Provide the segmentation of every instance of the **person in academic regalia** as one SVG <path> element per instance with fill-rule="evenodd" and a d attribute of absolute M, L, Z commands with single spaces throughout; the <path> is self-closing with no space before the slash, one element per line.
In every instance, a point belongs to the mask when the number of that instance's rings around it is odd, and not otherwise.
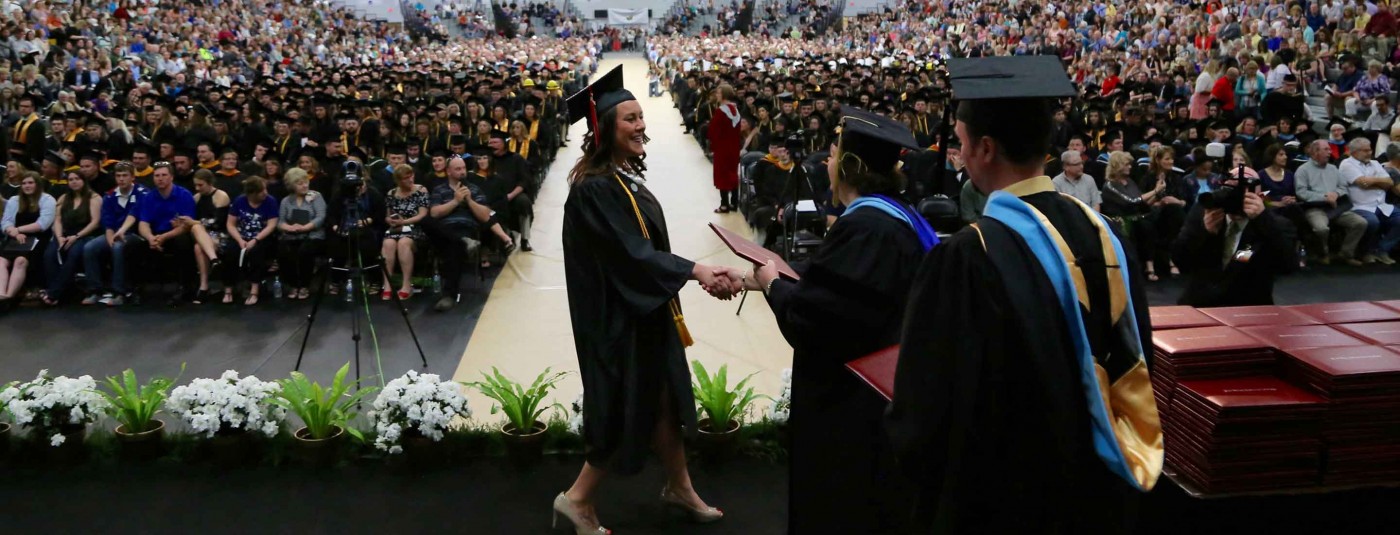
<path fill-rule="evenodd" d="M 696 430 L 696 417 L 685 347 L 691 344 L 676 294 L 689 280 L 697 280 L 714 295 L 731 297 L 724 269 L 696 263 L 672 253 L 662 207 L 644 184 L 646 128 L 640 104 L 624 87 L 620 66 L 568 100 L 570 118 L 588 118 L 589 132 L 583 145 L 583 154 L 569 175 L 570 191 L 564 207 L 562 244 L 571 319 L 584 393 L 583 432 L 588 457 L 573 487 L 554 498 L 553 511 L 569 518 L 578 534 L 606 534 L 594 511 L 595 492 L 607 473 L 637 474 L 654 447 L 666 468 L 667 480 L 660 500 L 687 512 L 695 522 L 719 521 L 724 514 L 704 502 L 693 489 L 686 463 L 681 429 Z"/>
<path fill-rule="evenodd" d="M 1053 99 L 1075 94 L 1058 57 L 1021 56 L 950 60 L 948 65 L 958 106 L 955 128 L 968 174 L 980 190 L 991 193 L 982 217 L 932 251 L 920 265 L 908 302 L 887 428 L 903 469 L 919 486 L 912 531 L 964 533 L 1130 533 L 1136 495 L 1153 487 L 1161 472 L 1163 440 L 1143 354 L 1151 335 L 1141 273 L 1111 224 L 1081 202 L 1056 192 L 1042 168 L 1051 143 Z"/>
<path fill-rule="evenodd" d="M 19 98 L 17 104 L 18 120 L 9 128 L 9 158 L 28 163 L 36 163 L 43 160 L 46 150 L 45 140 L 48 136 L 47 125 L 37 113 L 38 97 L 26 94 Z"/>
<path fill-rule="evenodd" d="M 710 150 L 713 154 L 713 184 L 720 192 L 720 204 L 713 212 L 726 214 L 737 207 L 738 172 L 740 149 L 743 141 L 740 131 L 740 113 L 735 102 L 735 90 L 729 84 L 723 84 L 714 90 L 713 113 L 707 132 Z"/>
<path fill-rule="evenodd" d="M 908 508 L 909 485 L 896 468 L 892 451 L 881 427 L 886 401 L 845 368 L 844 363 L 895 344 L 899 338 L 905 300 L 921 257 L 938 242 L 935 232 L 918 213 L 898 199 L 906 180 L 897 168 L 901 150 L 919 148 L 910 129 L 894 120 L 846 106 L 837 117 L 842 133 L 832 148 L 827 170 L 835 203 L 845 207 L 798 283 L 781 279 L 772 263 L 758 268 L 754 277 L 741 276 L 744 289 L 764 291 L 785 339 L 794 347 L 790 428 L 792 432 L 789 497 L 789 532 L 796 534 L 823 533 L 900 533 Z"/>

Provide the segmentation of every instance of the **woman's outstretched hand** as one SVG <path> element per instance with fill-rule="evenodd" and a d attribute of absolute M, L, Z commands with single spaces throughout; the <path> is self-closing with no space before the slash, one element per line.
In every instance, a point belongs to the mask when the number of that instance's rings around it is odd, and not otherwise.
<path fill-rule="evenodd" d="M 693 269 L 692 275 L 710 295 L 722 300 L 728 300 L 744 288 L 740 282 L 743 272 L 739 269 L 722 266 L 711 266 L 700 264 L 696 264 Z"/>

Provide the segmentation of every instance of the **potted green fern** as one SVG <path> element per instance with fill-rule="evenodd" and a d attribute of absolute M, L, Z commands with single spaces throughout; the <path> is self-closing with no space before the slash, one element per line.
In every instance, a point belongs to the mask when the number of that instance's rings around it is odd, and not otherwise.
<path fill-rule="evenodd" d="M 108 402 L 107 413 L 119 423 L 114 431 L 117 442 L 119 455 L 126 460 L 137 461 L 147 461 L 161 456 L 163 449 L 164 422 L 154 418 L 163 410 L 164 404 L 175 381 L 171 379 L 159 377 L 152 379 L 144 385 L 140 384 L 133 369 L 126 369 L 120 377 L 110 375 L 106 380 L 108 392 L 98 391 Z"/>
<path fill-rule="evenodd" d="M 752 387 L 746 386 L 755 373 L 751 374 L 740 381 L 731 389 L 728 385 L 727 364 L 721 366 L 715 375 L 711 376 L 699 361 L 692 361 L 693 381 L 693 393 L 697 404 L 704 417 L 697 422 L 702 445 L 712 453 L 725 454 L 732 452 L 742 420 L 754 402 L 768 397 L 755 393 Z"/>
<path fill-rule="evenodd" d="M 302 462 L 316 466 L 327 466 L 334 463 L 339 453 L 339 448 L 346 433 L 359 441 L 364 441 L 363 433 L 348 424 L 357 415 L 355 407 L 363 397 L 375 391 L 374 387 L 362 387 L 350 392 L 355 383 L 345 381 L 350 366 L 348 362 L 334 376 L 330 387 L 325 387 L 309 379 L 301 372 L 292 372 L 289 378 L 280 380 L 281 389 L 273 402 L 299 417 L 305 425 L 293 434 L 296 441 L 291 453 Z"/>
<path fill-rule="evenodd" d="M 482 373 L 484 380 L 467 384 L 497 403 L 492 409 L 491 413 L 503 412 L 508 420 L 499 427 L 505 439 L 507 457 L 518 463 L 528 463 L 536 461 L 543 457 L 543 440 L 548 425 L 539 418 L 551 406 L 543 406 L 546 396 L 568 372 L 553 372 L 551 368 L 546 368 L 528 388 L 501 373 L 497 368 L 493 367 L 490 374 Z M 556 403 L 552 407 L 558 409 L 562 407 Z"/>

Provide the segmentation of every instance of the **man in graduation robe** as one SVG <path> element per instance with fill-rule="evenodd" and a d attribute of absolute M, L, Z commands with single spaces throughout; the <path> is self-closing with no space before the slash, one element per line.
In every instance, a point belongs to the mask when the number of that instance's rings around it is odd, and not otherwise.
<path fill-rule="evenodd" d="M 1109 533 L 1130 531 L 1135 495 L 1154 486 L 1162 465 L 1162 437 L 1141 348 L 1150 347 L 1150 328 L 1138 265 L 1106 222 L 1081 203 L 1057 193 L 1042 170 L 1051 135 L 1051 98 L 1074 93 L 1056 57 L 1000 57 L 949 61 L 956 99 L 961 100 L 956 127 L 968 173 L 981 190 L 992 192 L 984 216 L 925 257 L 910 294 L 887 428 L 904 470 L 920 487 L 914 522 L 916 532 L 993 533 Z"/>

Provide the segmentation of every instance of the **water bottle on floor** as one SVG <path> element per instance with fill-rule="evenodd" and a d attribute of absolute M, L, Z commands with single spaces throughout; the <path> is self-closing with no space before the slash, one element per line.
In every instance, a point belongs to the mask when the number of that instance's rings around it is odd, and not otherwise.
<path fill-rule="evenodd" d="M 275 299 L 282 299 L 284 294 L 283 293 L 283 287 L 279 276 L 274 276 L 272 283 L 272 294 Z"/>
<path fill-rule="evenodd" d="M 345 289 L 346 303 L 354 303 L 354 290 L 353 283 L 347 279 Z"/>
<path fill-rule="evenodd" d="M 440 274 L 434 274 L 432 279 L 431 290 L 433 294 L 440 294 L 442 290 L 442 279 Z"/>

